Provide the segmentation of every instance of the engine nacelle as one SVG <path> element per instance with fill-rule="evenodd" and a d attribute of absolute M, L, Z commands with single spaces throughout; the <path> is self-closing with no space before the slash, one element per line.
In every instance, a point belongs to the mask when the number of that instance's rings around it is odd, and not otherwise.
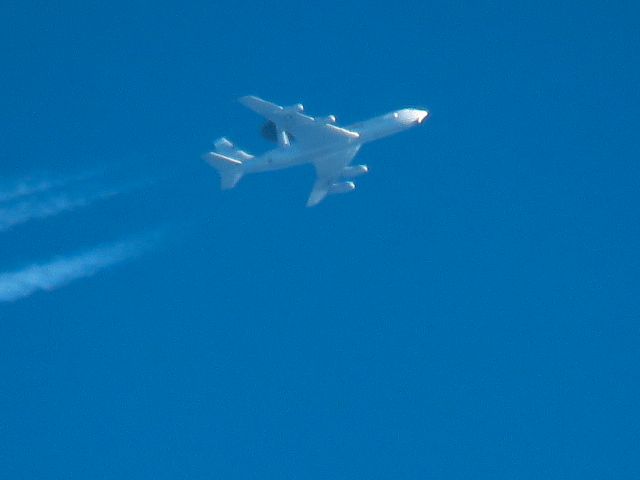
<path fill-rule="evenodd" d="M 316 121 L 323 122 L 321 123 L 335 124 L 336 122 L 336 117 L 333 115 L 329 115 L 325 117 L 316 117 Z"/>
<path fill-rule="evenodd" d="M 328 191 L 329 194 L 338 194 L 347 193 L 355 190 L 355 184 L 349 180 L 345 182 L 341 182 L 333 183 L 330 187 Z"/>
<path fill-rule="evenodd" d="M 368 173 L 368 165 L 355 165 L 353 166 L 348 166 L 343 169 L 342 174 L 343 178 L 354 178 L 361 175 Z"/>
<path fill-rule="evenodd" d="M 299 103 L 297 103 L 287 108 L 294 111 L 295 111 L 299 113 L 303 113 L 304 112 L 304 108 L 303 104 Z"/>

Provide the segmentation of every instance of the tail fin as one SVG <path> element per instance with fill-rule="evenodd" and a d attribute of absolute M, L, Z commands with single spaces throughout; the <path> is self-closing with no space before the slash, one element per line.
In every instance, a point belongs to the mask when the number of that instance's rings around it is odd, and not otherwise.
<path fill-rule="evenodd" d="M 241 162 L 215 152 L 210 152 L 205 155 L 205 160 L 218 171 L 221 179 L 221 189 L 225 190 L 233 188 L 238 182 L 244 173 Z"/>
<path fill-rule="evenodd" d="M 243 151 L 236 148 L 230 141 L 223 137 L 217 140 L 214 145 L 216 151 L 207 153 L 204 158 L 207 162 L 217 170 L 221 178 L 221 186 L 222 190 L 234 188 L 244 174 L 243 162 L 254 157 Z"/>

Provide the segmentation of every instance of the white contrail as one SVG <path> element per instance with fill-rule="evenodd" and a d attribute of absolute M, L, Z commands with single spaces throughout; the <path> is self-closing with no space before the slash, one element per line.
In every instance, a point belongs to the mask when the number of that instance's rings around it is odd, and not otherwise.
<path fill-rule="evenodd" d="M 9 182 L 5 181 L 0 185 L 0 203 L 16 200 L 23 197 L 43 193 L 52 190 L 64 187 L 70 184 L 94 178 L 98 175 L 98 171 L 88 171 L 74 175 L 62 176 L 55 178 L 48 178 L 37 175 L 27 177 Z"/>
<path fill-rule="evenodd" d="M 63 212 L 68 211 L 87 206 L 97 201 L 109 198 L 118 194 L 121 190 L 111 189 L 104 189 L 104 190 L 87 193 L 62 193 L 41 198 L 37 196 L 31 197 L 8 205 L 0 208 L 0 232 L 6 231 L 17 225 L 24 223 L 33 219 L 41 219 L 59 214 Z"/>
<path fill-rule="evenodd" d="M 55 258 L 45 263 L 33 264 L 13 272 L 0 273 L 0 302 L 12 302 L 29 296 L 39 291 L 50 291 L 63 286 L 75 280 L 92 276 L 105 269 L 119 263 L 136 257 L 146 252 L 156 244 L 161 234 L 156 233 L 148 235 L 136 237 L 110 244 L 96 247 L 90 250 L 67 256 Z"/>

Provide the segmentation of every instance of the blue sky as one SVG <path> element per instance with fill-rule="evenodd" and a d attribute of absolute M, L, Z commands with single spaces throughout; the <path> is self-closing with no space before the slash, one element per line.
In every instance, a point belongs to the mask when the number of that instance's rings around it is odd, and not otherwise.
<path fill-rule="evenodd" d="M 640 222 L 638 7 L 634 2 L 405 2 L 401 3 L 203 2 L 21 2 L 0 5 L 0 127 L 0 473 L 3 478 L 636 478 L 640 475 L 639 260 Z M 331 197 L 315 209 L 303 208 L 314 177 L 310 167 L 245 178 L 233 192 L 219 192 L 217 175 L 199 157 L 223 134 L 254 154 L 270 147 L 259 137 L 260 119 L 234 101 L 243 94 L 256 94 L 282 104 L 303 103 L 311 115 L 335 114 L 345 124 L 405 106 L 429 108 L 433 117 L 422 127 L 363 148 L 357 159 L 372 168 L 353 194 Z"/>

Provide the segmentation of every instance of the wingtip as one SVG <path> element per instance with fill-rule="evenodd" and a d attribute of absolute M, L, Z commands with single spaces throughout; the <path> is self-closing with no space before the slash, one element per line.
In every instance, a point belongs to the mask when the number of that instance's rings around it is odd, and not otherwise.
<path fill-rule="evenodd" d="M 323 189 L 318 190 L 314 187 L 306 203 L 306 207 L 313 207 L 317 205 L 323 201 L 326 197 L 328 192 L 327 190 L 321 190 Z"/>

